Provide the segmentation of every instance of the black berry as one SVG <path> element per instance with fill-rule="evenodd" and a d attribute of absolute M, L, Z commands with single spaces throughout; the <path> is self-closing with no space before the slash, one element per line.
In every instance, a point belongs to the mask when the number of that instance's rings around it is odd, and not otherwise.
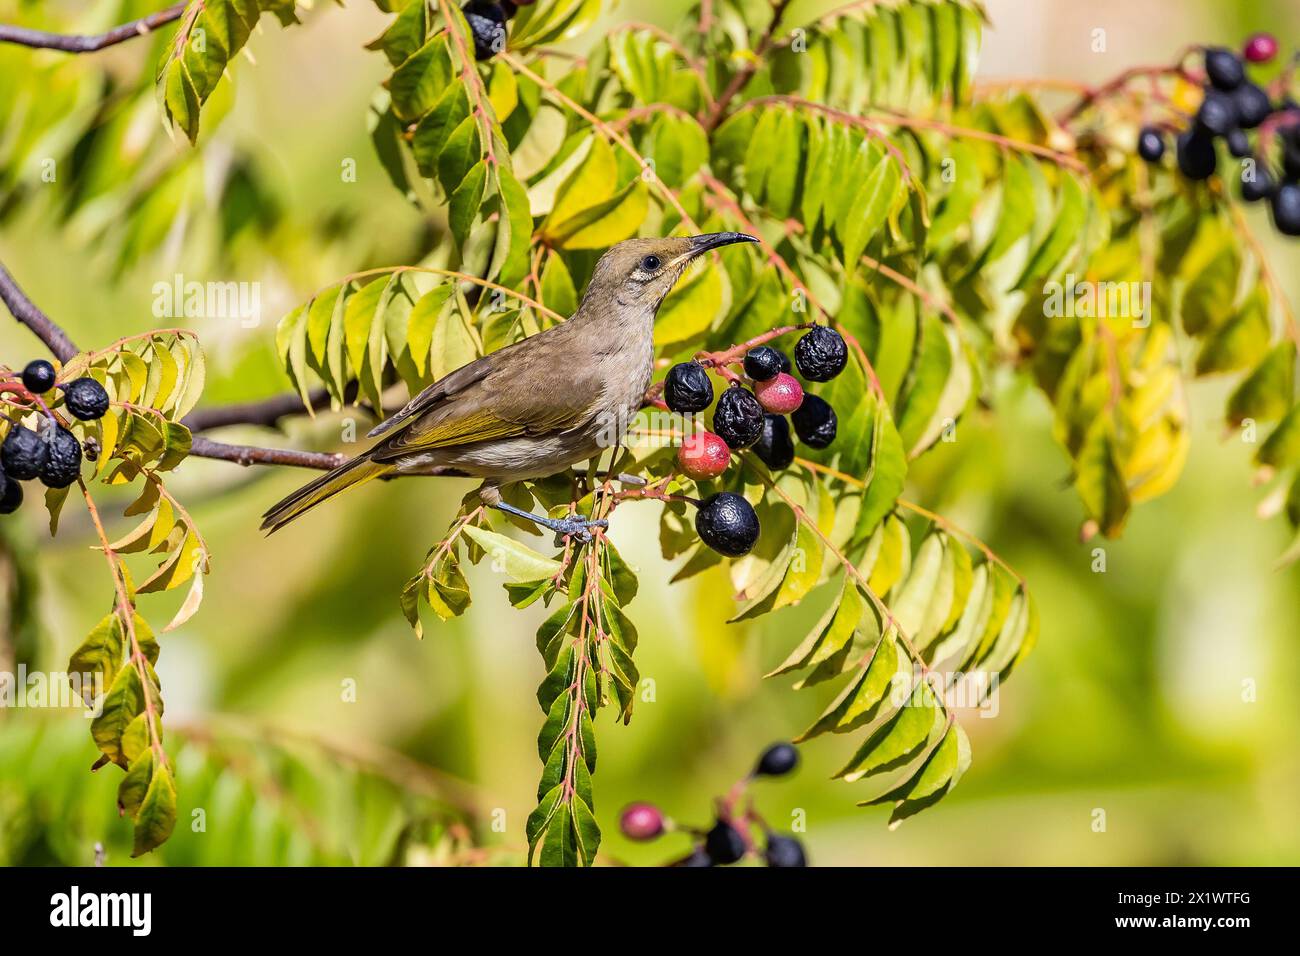
<path fill-rule="evenodd" d="M 767 414 L 764 420 L 763 431 L 758 440 L 753 446 L 753 451 L 770 469 L 779 470 L 788 467 L 795 457 L 795 450 L 790 434 L 789 422 L 783 415 Z"/>
<path fill-rule="evenodd" d="M 34 360 L 27 364 L 22 373 L 22 381 L 25 388 L 30 392 L 40 394 L 47 392 L 55 383 L 56 373 L 51 363 L 45 360 Z"/>
<path fill-rule="evenodd" d="M 745 841 L 737 829 L 725 821 L 719 820 L 706 836 L 705 851 L 710 859 L 716 864 L 731 864 L 737 862 L 745 855 L 747 848 Z"/>
<path fill-rule="evenodd" d="M 501 0 L 499 5 L 507 19 L 512 18 L 516 13 L 519 7 L 512 0 Z"/>
<path fill-rule="evenodd" d="M 836 377 L 844 368 L 847 362 L 847 347 L 839 333 L 825 326 L 814 326 L 795 345 L 795 362 L 801 375 L 809 381 L 824 382 Z"/>
<path fill-rule="evenodd" d="M 0 451 L 0 464 L 8 477 L 21 481 L 33 479 L 40 473 L 45 463 L 48 451 L 47 443 L 35 432 L 21 425 L 16 424 L 11 427 Z"/>
<path fill-rule="evenodd" d="M 705 368 L 695 362 L 675 364 L 669 371 L 665 379 L 664 396 L 665 402 L 672 411 L 685 414 L 702 411 L 712 404 L 714 397 L 713 387 Z"/>
<path fill-rule="evenodd" d="M 1243 158 L 1250 156 L 1252 152 L 1250 141 L 1245 131 L 1241 129 L 1234 129 L 1228 135 L 1226 140 L 1229 151 L 1234 157 Z"/>
<path fill-rule="evenodd" d="M 799 759 L 798 751 L 792 744 L 783 742 L 769 746 L 762 754 L 754 770 L 754 775 L 771 776 L 782 776 L 790 772 L 797 766 Z"/>
<path fill-rule="evenodd" d="M 811 447 L 819 449 L 829 446 L 835 438 L 837 427 L 837 417 L 832 407 L 826 401 L 815 395 L 806 395 L 802 404 L 790 417 L 800 441 Z"/>
<path fill-rule="evenodd" d="M 768 834 L 764 856 L 768 866 L 776 868 L 786 868 L 807 867 L 806 857 L 802 844 L 796 838 L 777 834 Z"/>
<path fill-rule="evenodd" d="M 739 557 L 749 552 L 757 541 L 760 529 L 758 518 L 753 508 L 743 496 L 728 492 L 721 492 L 710 497 L 700 504 L 695 521 L 696 530 L 703 542 L 713 550 L 731 557 Z"/>
<path fill-rule="evenodd" d="M 1139 134 L 1137 148 L 1139 156 L 1144 160 L 1151 163 L 1159 162 L 1164 154 L 1166 146 L 1163 134 L 1155 127 L 1148 126 L 1142 128 Z"/>
<path fill-rule="evenodd" d="M 1235 100 L 1229 94 L 1217 91 L 1207 91 L 1196 116 L 1197 127 L 1214 136 L 1227 136 L 1238 124 L 1238 114 Z"/>
<path fill-rule="evenodd" d="M 474 0 L 462 7 L 462 12 L 472 32 L 476 59 L 487 60 L 504 48 L 506 14 L 497 3 Z"/>
<path fill-rule="evenodd" d="M 1178 136 L 1176 153 L 1179 167 L 1185 177 L 1192 180 L 1205 180 L 1215 171 L 1217 158 L 1212 138 L 1197 130 L 1191 130 Z"/>
<path fill-rule="evenodd" d="M 1276 186 L 1276 182 L 1268 170 L 1257 164 L 1247 169 L 1243 170 L 1241 178 L 1241 196 L 1244 201 L 1255 202 L 1272 196 Z"/>
<path fill-rule="evenodd" d="M 1284 182 L 1272 196 L 1272 211 L 1274 224 L 1278 231 L 1287 236 L 1300 236 L 1300 185 L 1294 182 Z"/>
<path fill-rule="evenodd" d="M 2 479 L 0 491 L 0 515 L 12 514 L 21 505 L 24 494 L 21 484 L 11 477 L 1 475 Z"/>
<path fill-rule="evenodd" d="M 745 373 L 754 381 L 767 381 L 789 368 L 789 360 L 774 348 L 767 346 L 759 346 L 749 351 L 744 358 L 744 365 Z M 782 369 L 783 359 L 786 369 Z"/>
<path fill-rule="evenodd" d="M 756 442 L 762 434 L 764 419 L 764 410 L 752 392 L 740 385 L 734 384 L 725 390 L 719 399 L 713 415 L 713 430 L 733 450 L 748 447 Z"/>
<path fill-rule="evenodd" d="M 93 378 L 85 377 L 69 382 L 62 386 L 66 407 L 73 416 L 84 421 L 99 419 L 109 410 L 109 397 L 103 386 Z"/>
<path fill-rule="evenodd" d="M 39 476 L 42 483 L 51 488 L 64 488 L 76 481 L 79 476 L 83 458 L 81 445 L 73 434 L 61 426 L 56 426 L 52 431 L 48 431 L 43 439 L 48 446 L 48 453 Z"/>
<path fill-rule="evenodd" d="M 1267 93 L 1255 83 L 1244 82 L 1231 94 L 1236 108 L 1238 125 L 1244 129 L 1251 129 L 1260 125 L 1272 112 L 1272 105 Z"/>
<path fill-rule="evenodd" d="M 670 864 L 673 867 L 697 868 L 706 867 L 711 867 L 715 865 L 713 860 L 704 847 L 695 847 L 690 854 Z"/>
<path fill-rule="evenodd" d="M 1229 92 L 1237 88 L 1244 80 L 1244 67 L 1239 57 L 1227 49 L 1221 48 L 1208 48 L 1205 52 L 1205 67 L 1207 76 L 1215 88 L 1222 91 Z"/>
<path fill-rule="evenodd" d="M 1300 126 L 1291 126 L 1282 131 L 1281 140 L 1282 148 L 1281 157 L 1283 169 L 1286 178 L 1293 179 L 1300 179 Z"/>

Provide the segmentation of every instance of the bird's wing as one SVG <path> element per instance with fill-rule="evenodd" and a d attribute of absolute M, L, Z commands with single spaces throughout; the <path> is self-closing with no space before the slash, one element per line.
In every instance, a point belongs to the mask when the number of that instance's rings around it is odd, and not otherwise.
<path fill-rule="evenodd" d="M 498 359 L 506 350 L 494 353 L 445 377 L 448 389 L 436 391 L 437 382 L 415 399 L 392 419 L 408 423 L 374 450 L 372 459 L 386 462 L 412 453 L 491 439 L 564 432 L 589 420 L 598 407 L 605 383 L 597 363 L 586 357 L 577 363 L 548 348 L 525 349 L 515 346 L 509 360 Z M 451 380 L 482 362 L 486 367 L 465 376 L 453 391 Z"/>
<path fill-rule="evenodd" d="M 492 355 L 474 360 L 432 383 L 410 399 L 402 408 L 380 423 L 368 433 L 367 437 L 376 437 L 389 432 L 402 423 L 407 422 L 416 414 L 434 407 L 443 401 L 482 379 L 491 372 L 493 366 Z"/>

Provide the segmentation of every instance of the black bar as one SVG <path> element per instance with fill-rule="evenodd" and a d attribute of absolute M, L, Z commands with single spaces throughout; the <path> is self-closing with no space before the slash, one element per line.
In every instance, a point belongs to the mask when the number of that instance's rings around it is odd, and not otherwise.
<path fill-rule="evenodd" d="M 483 941 L 512 928 L 535 933 L 542 943 L 560 921 L 582 917 L 582 936 L 600 926 L 633 934 L 649 920 L 665 945 L 682 938 L 671 927 L 697 940 L 710 922 L 740 938 L 763 933 L 773 919 L 795 931 L 901 935 L 932 944 L 1002 940 L 1059 941 L 1102 936 L 1149 941 L 1201 935 L 1226 943 L 1260 929 L 1279 939 L 1293 932 L 1297 869 L 839 869 L 777 870 L 754 868 L 702 870 L 607 868 L 566 872 L 516 869 L 167 869 L 137 865 L 127 868 L 0 870 L 0 919 L 6 944 L 32 936 L 130 939 L 144 923 L 144 897 L 129 911 L 120 896 L 101 908 L 100 894 L 148 894 L 148 936 L 180 941 L 237 939 L 255 930 L 276 929 L 293 937 L 295 947 L 315 941 L 336 946 L 347 939 L 442 939 L 447 946 L 464 934 Z M 120 913 L 117 927 L 55 926 L 51 922 L 71 922 L 72 887 L 77 887 L 78 923 L 91 912 Z"/>

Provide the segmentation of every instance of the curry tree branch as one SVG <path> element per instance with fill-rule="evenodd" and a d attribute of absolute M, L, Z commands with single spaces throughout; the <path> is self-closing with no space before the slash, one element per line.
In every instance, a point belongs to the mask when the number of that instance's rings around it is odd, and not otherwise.
<path fill-rule="evenodd" d="M 52 353 L 62 362 L 66 362 L 79 351 L 64 331 L 29 299 L 2 264 L 0 264 L 0 297 L 17 321 L 25 325 L 42 340 Z"/>
<path fill-rule="evenodd" d="M 233 462 L 243 465 L 262 464 L 294 466 L 328 470 L 346 461 L 347 455 L 229 444 L 196 435 L 192 440 L 190 455 Z M 33 331 L 59 360 L 65 363 L 80 352 L 65 332 L 28 298 L 5 268 L 0 263 L 0 297 L 17 320 Z M 230 410 L 215 409 L 209 417 L 218 418 L 223 414 L 230 419 Z M 237 420 L 227 420 L 226 424 L 242 423 Z M 216 427 L 210 424 L 203 427 Z"/>
<path fill-rule="evenodd" d="M 717 127 L 725 117 L 727 108 L 731 101 L 744 87 L 757 71 L 762 59 L 776 42 L 775 34 L 791 0 L 774 0 L 771 19 L 765 31 L 755 48 L 752 57 L 732 78 L 728 85 L 718 97 L 704 124 L 706 129 L 711 131 Z"/>
<path fill-rule="evenodd" d="M 254 464 L 267 465 L 277 465 L 330 470 L 345 462 L 349 456 L 339 453 L 314 452 L 233 444 L 213 440 L 196 434 L 192 439 L 190 455 L 235 463 L 246 467 Z"/>
<path fill-rule="evenodd" d="M 182 419 L 182 423 L 194 432 L 236 425 L 255 425 L 272 428 L 277 427 L 281 419 L 307 413 L 307 407 L 298 393 L 292 391 L 258 401 L 235 403 L 193 410 Z M 309 407 L 314 411 L 328 407 L 330 399 L 329 393 L 322 387 L 309 391 Z"/>
<path fill-rule="evenodd" d="M 146 35 L 158 27 L 180 18 L 187 7 L 187 3 L 178 3 L 167 8 L 115 27 L 105 33 L 89 35 L 72 35 L 55 33 L 0 23 L 0 42 L 8 42 L 34 48 L 49 49 L 72 53 L 94 52 L 139 36 Z"/>

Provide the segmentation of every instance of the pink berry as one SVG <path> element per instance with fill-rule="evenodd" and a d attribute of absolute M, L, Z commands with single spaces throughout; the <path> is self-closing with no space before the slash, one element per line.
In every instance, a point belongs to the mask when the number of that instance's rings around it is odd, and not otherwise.
<path fill-rule="evenodd" d="M 1243 52 L 1245 59 L 1253 63 L 1265 63 L 1271 61 L 1278 52 L 1278 40 L 1270 33 L 1256 33 L 1247 40 Z"/>
<path fill-rule="evenodd" d="M 789 374 L 783 372 L 768 380 L 755 384 L 754 391 L 759 402 L 766 411 L 773 414 L 789 414 L 799 408 L 803 400 L 803 389 L 797 380 Z"/>
<path fill-rule="evenodd" d="M 640 841 L 652 840 L 664 833 L 665 821 L 662 813 L 654 804 L 644 803 L 632 803 L 625 808 L 620 818 L 620 830 L 629 839 Z"/>
<path fill-rule="evenodd" d="M 700 431 L 687 436 L 679 447 L 677 457 L 680 470 L 692 479 L 701 480 L 716 477 L 726 470 L 730 463 L 731 452 L 726 442 L 716 434 L 706 431 Z"/>

